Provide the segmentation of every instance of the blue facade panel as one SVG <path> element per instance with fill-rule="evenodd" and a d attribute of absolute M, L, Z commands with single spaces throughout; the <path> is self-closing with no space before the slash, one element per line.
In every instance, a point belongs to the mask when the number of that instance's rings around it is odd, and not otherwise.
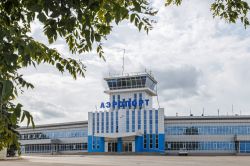
<path fill-rule="evenodd" d="M 156 146 L 156 135 L 154 134 L 152 134 L 152 145 L 150 148 L 150 134 L 147 134 L 146 137 L 147 141 L 147 145 L 145 149 L 144 147 L 144 143 L 143 136 L 136 136 L 135 139 L 135 152 L 160 152 L 164 153 L 165 151 L 165 134 L 158 134 L 158 149 Z"/>
<path fill-rule="evenodd" d="M 105 152 L 105 144 L 104 137 L 98 137 L 92 136 L 88 136 L 88 152 Z"/>
<path fill-rule="evenodd" d="M 240 150 L 239 148 L 240 152 L 241 153 L 250 153 L 250 141 L 241 141 L 240 144 Z"/>
<path fill-rule="evenodd" d="M 164 153 L 165 151 L 165 134 L 159 134 L 159 152 Z"/>
<path fill-rule="evenodd" d="M 135 152 L 143 152 L 143 136 L 136 136 L 135 139 Z"/>
<path fill-rule="evenodd" d="M 123 146 L 122 138 L 118 138 L 117 141 L 117 152 L 122 152 L 122 144 Z"/>

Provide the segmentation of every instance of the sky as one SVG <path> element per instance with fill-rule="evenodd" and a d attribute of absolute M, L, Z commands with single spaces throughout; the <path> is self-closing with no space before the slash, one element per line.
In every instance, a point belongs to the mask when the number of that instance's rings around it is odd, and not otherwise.
<path fill-rule="evenodd" d="M 81 54 L 76 56 L 86 65 L 85 79 L 80 77 L 76 80 L 66 73 L 62 75 L 55 68 L 45 64 L 40 65 L 36 68 L 30 67 L 21 70 L 20 73 L 24 74 L 24 78 L 36 87 L 32 90 L 27 90 L 19 96 L 19 101 L 24 105 L 25 109 L 30 111 L 34 117 L 36 124 L 40 124 L 66 122 L 87 120 L 87 115 L 89 111 L 94 111 L 99 108 L 101 101 L 108 101 L 108 96 L 102 92 L 107 88 L 103 78 L 110 74 L 120 74 L 122 71 L 122 65 L 123 49 L 126 49 L 125 58 L 125 73 L 134 72 L 151 71 L 158 82 L 158 92 L 159 106 L 154 98 L 154 108 L 164 107 L 166 116 L 187 116 L 191 113 L 195 116 L 200 116 L 204 110 L 205 115 L 218 115 L 218 109 L 220 115 L 230 115 L 235 114 L 250 115 L 250 28 L 245 29 L 243 25 L 239 22 L 235 24 L 229 24 L 224 21 L 217 18 L 213 19 L 210 9 L 211 1 L 191 0 L 185 0 L 180 7 L 173 6 L 165 7 L 164 0 L 156 0 L 152 2 L 153 7 L 159 10 L 156 17 L 157 21 L 153 29 L 148 35 L 144 32 L 140 32 L 131 24 L 125 21 L 121 24 L 115 27 L 104 43 L 104 47 L 106 62 L 102 59 L 94 52 Z M 40 23 L 36 21 L 32 26 L 31 36 L 48 45 L 48 40 L 44 37 L 42 27 Z M 49 47 L 56 48 L 63 56 L 68 57 L 72 56 L 69 51 L 68 47 L 61 38 Z"/>

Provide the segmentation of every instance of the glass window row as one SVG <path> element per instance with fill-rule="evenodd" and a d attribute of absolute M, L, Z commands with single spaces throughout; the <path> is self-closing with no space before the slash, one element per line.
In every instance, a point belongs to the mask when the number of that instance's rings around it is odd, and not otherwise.
<path fill-rule="evenodd" d="M 217 151 L 235 151 L 235 142 L 166 142 L 165 145 L 165 149 L 168 150 L 182 150 L 199 151 L 210 151 L 208 150 Z"/>
<path fill-rule="evenodd" d="M 250 153 L 250 141 L 244 141 L 240 142 L 240 144 L 239 149 L 240 153 Z"/>
<path fill-rule="evenodd" d="M 237 135 L 235 134 L 242 135 L 246 135 L 250 134 L 250 126 L 172 126 L 170 127 L 166 127 L 165 129 L 165 133 L 168 135 Z"/>
<path fill-rule="evenodd" d="M 133 77 L 125 78 L 111 79 L 107 81 L 108 85 L 110 89 L 110 90 L 121 89 L 136 88 L 145 87 L 146 81 L 146 76 L 142 76 L 140 77 Z"/>
<path fill-rule="evenodd" d="M 87 150 L 87 143 L 71 143 L 69 144 L 59 144 L 55 145 L 49 144 L 32 144 L 22 146 L 21 149 L 22 153 L 49 153 L 53 152 L 68 151 L 74 151 L 83 150 Z"/>
<path fill-rule="evenodd" d="M 19 135 L 19 139 L 22 140 L 26 140 L 43 139 L 51 139 L 64 138 L 68 138 L 83 137 L 87 137 L 88 134 L 87 129 L 85 130 L 80 130 L 64 131 L 59 131 L 43 132 L 35 133 L 21 134 Z"/>

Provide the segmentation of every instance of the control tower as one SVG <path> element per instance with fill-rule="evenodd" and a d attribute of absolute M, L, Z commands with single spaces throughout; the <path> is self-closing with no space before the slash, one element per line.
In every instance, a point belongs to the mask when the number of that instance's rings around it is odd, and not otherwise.
<path fill-rule="evenodd" d="M 113 75 L 105 78 L 103 79 L 107 82 L 108 88 L 108 90 L 104 91 L 105 93 L 109 94 L 110 98 L 110 103 L 112 103 L 111 108 L 114 109 L 121 109 L 142 108 L 140 109 L 152 108 L 152 97 L 157 95 L 157 93 L 155 89 L 157 82 L 154 78 L 151 73 L 144 72 L 142 73 L 131 73 L 123 75 Z"/>
<path fill-rule="evenodd" d="M 89 112 L 88 123 L 88 151 L 91 152 L 158 152 L 164 152 L 164 143 L 165 139 L 164 130 L 164 109 L 160 108 L 154 109 L 152 101 L 153 97 L 157 95 L 157 91 L 155 90 L 157 82 L 151 73 L 144 72 L 142 73 L 132 73 L 120 75 L 110 75 L 104 79 L 107 83 L 107 89 L 103 92 L 109 95 L 109 101 L 100 103 L 100 108 L 102 111 Z"/>

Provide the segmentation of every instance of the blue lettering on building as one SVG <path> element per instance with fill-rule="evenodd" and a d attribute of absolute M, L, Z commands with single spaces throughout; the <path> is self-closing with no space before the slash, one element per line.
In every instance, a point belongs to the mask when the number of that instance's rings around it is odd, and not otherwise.
<path fill-rule="evenodd" d="M 126 101 L 124 98 L 122 101 L 105 102 L 101 102 L 100 108 L 110 108 L 110 107 L 114 108 L 116 107 L 121 108 L 134 107 L 138 107 L 136 106 L 142 107 L 143 105 L 148 106 L 149 104 L 149 99 L 144 99 L 146 100 L 139 99 L 138 102 L 135 98 L 135 100 L 132 100 L 130 99 Z"/>

